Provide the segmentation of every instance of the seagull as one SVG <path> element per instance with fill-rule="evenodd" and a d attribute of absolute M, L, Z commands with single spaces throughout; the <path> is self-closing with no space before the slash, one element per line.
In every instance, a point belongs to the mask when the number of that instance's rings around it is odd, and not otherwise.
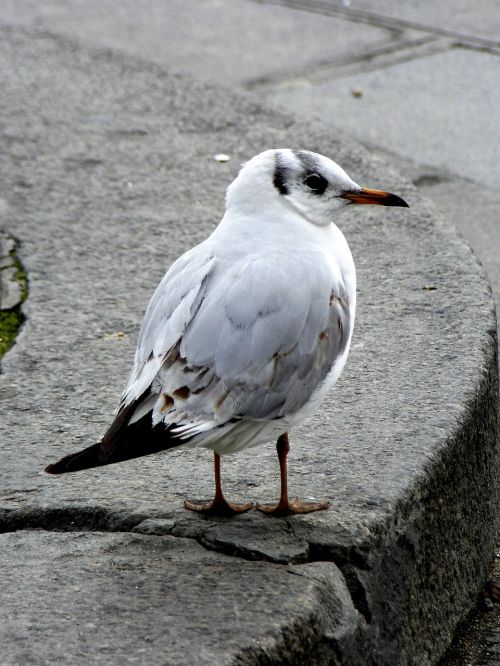
<path fill-rule="evenodd" d="M 267 515 L 282 516 L 328 509 L 329 503 L 289 499 L 287 479 L 288 431 L 315 412 L 341 374 L 349 352 L 356 307 L 356 279 L 354 262 L 346 239 L 333 220 L 351 204 L 409 207 L 403 199 L 389 192 L 359 187 L 338 164 L 322 155 L 305 150 L 271 149 L 257 155 L 245 163 L 227 190 L 225 214 L 209 238 L 179 257 L 170 267 L 151 297 L 140 331 L 134 364 L 112 424 L 98 442 L 45 468 L 48 474 L 61 474 L 114 463 L 181 446 L 206 448 L 214 451 L 215 495 L 211 502 L 185 501 L 185 508 L 210 515 L 234 515 L 251 509 L 254 503 L 234 504 L 223 496 L 221 481 L 221 456 L 276 440 L 281 479 L 280 502 L 255 506 Z"/>

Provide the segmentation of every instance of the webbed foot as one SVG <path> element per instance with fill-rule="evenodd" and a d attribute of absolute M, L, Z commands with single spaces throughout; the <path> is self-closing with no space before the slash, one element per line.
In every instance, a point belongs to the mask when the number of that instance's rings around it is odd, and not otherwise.
<path fill-rule="evenodd" d="M 291 500 L 283 502 L 266 504 L 256 503 L 256 509 L 271 516 L 280 517 L 298 514 L 303 514 L 323 510 L 327 510 L 331 506 L 329 502 L 306 502 L 296 498 Z"/>
<path fill-rule="evenodd" d="M 243 513 L 253 508 L 253 503 L 250 502 L 239 504 L 228 502 L 223 498 L 221 499 L 216 498 L 209 502 L 198 502 L 186 500 L 184 502 L 184 507 L 189 510 L 198 512 L 210 516 L 218 516 L 227 517 Z"/>

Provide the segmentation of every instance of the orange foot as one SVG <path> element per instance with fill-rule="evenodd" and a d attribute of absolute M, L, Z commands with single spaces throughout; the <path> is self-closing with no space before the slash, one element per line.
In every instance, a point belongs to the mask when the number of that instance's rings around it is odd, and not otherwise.
<path fill-rule="evenodd" d="M 281 501 L 277 504 L 266 504 L 256 503 L 256 509 L 264 513 L 277 517 L 308 513 L 322 510 L 326 510 L 331 507 L 329 502 L 306 502 L 296 499 L 285 502 Z"/>
<path fill-rule="evenodd" d="M 189 510 L 198 512 L 210 516 L 219 516 L 226 517 L 235 515 L 246 512 L 253 507 L 253 503 L 249 502 L 242 504 L 230 503 L 223 498 L 221 499 L 215 499 L 210 502 L 198 502 L 186 500 L 184 502 L 184 507 Z"/>

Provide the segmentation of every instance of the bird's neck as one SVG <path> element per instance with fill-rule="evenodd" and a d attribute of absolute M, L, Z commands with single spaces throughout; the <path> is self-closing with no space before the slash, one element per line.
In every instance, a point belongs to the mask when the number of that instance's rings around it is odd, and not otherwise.
<path fill-rule="evenodd" d="M 250 240 L 257 243 L 288 245 L 299 247 L 310 242 L 315 245 L 326 246 L 330 245 L 336 232 L 340 233 L 335 225 L 321 226 L 314 225 L 306 220 L 303 215 L 292 206 L 284 206 L 283 201 L 276 205 L 263 206 L 257 202 L 247 207 L 239 208 L 228 207 L 224 216 L 213 234 L 216 239 L 219 235 L 226 240 L 230 238 L 247 242 Z"/>

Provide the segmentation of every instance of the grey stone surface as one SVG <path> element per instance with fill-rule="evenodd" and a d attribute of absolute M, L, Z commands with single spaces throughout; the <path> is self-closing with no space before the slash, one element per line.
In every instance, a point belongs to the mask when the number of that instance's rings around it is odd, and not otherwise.
<path fill-rule="evenodd" d="M 171 534 L 173 529 L 176 525 L 175 521 L 171 519 L 153 518 L 149 518 L 142 521 L 135 526 L 132 531 L 136 533 L 149 534 L 163 536 Z"/>
<path fill-rule="evenodd" d="M 471 246 L 483 265 L 488 275 L 496 302 L 497 313 L 500 311 L 500 190 L 483 187 L 462 179 L 454 178 L 449 181 L 425 184 L 420 187 L 421 191 L 438 205 L 448 219 L 452 220 Z"/>
<path fill-rule="evenodd" d="M 457 48 L 384 68 L 310 86 L 306 81 L 287 89 L 283 88 L 269 93 L 271 99 L 291 110 L 309 116 L 313 115 L 327 122 L 334 122 L 358 139 L 374 143 L 400 155 L 406 155 L 410 152 L 413 160 L 447 169 L 453 164 L 453 171 L 490 187 L 496 187 L 500 181 L 500 167 L 497 157 L 497 142 L 491 138 L 499 136 L 498 109 L 500 105 L 500 58 L 479 51 Z M 352 95 L 353 90 L 360 90 L 362 94 L 359 98 Z M 398 121 L 390 122 L 396 110 Z"/>
<path fill-rule="evenodd" d="M 411 182 L 441 210 L 447 219 L 452 221 L 476 254 L 487 272 L 496 306 L 497 314 L 500 310 L 500 189 L 492 189 L 458 176 L 449 171 L 444 171 L 432 165 L 419 164 L 392 154 L 387 154 L 379 148 L 372 149 Z"/>
<path fill-rule="evenodd" d="M 455 644 L 443 660 L 440 666 L 493 666 L 498 666 L 500 659 L 500 604 L 494 602 L 489 598 L 479 600 L 478 605 L 462 625 L 457 633 L 457 640 Z M 492 568 L 492 580 L 500 580 L 500 547 L 497 546 L 496 553 Z"/>
<path fill-rule="evenodd" d="M 43 33 L 4 30 L 0 43 L 2 83 L 1 119 L 11 129 L 0 169 L 7 208 L 2 222 L 19 235 L 31 286 L 23 332 L 5 360 L 0 385 L 2 416 L 1 524 L 5 531 L 21 528 L 131 530 L 154 520 L 169 526 L 173 539 L 188 538 L 244 560 L 263 560 L 262 567 L 288 561 L 334 561 L 341 570 L 355 607 L 370 623 L 359 625 L 360 634 L 344 629 L 341 647 L 329 651 L 349 663 L 433 662 L 444 651 L 455 623 L 470 605 L 484 577 L 494 538 L 491 526 L 497 519 L 498 458 L 494 439 L 496 424 L 495 326 L 488 284 L 469 250 L 407 183 L 351 142 L 334 138 L 332 132 L 265 109 L 254 99 L 212 89 L 108 51 L 93 53 Z M 209 454 L 182 451 L 59 479 L 40 477 L 39 470 L 56 456 L 94 441 L 107 424 L 128 371 L 138 323 L 152 288 L 176 254 L 204 237 L 220 217 L 224 189 L 242 160 L 268 146 L 289 144 L 318 150 L 340 161 L 360 183 L 394 190 L 409 200 L 411 211 L 356 209 L 341 219 L 359 268 L 359 320 L 348 369 L 322 413 L 292 434 L 291 490 L 298 495 L 330 498 L 334 509 L 321 514 L 276 521 L 252 513 L 230 522 L 205 520 L 182 510 L 182 497 L 212 494 Z M 272 446 L 222 462 L 225 490 L 230 499 L 273 499 L 277 493 L 277 466 Z M 221 151 L 231 155 L 230 163 L 218 164 L 212 156 Z M 270 607 L 276 607 L 275 587 L 266 586 Z"/>
<path fill-rule="evenodd" d="M 48 29 L 70 35 L 94 46 L 104 45 L 146 58 L 175 71 L 194 73 L 200 79 L 226 85 L 241 85 L 263 79 L 287 76 L 304 69 L 321 67 L 326 63 L 351 57 L 361 48 L 374 48 L 393 43 L 400 35 L 383 27 L 361 26 L 353 33 L 348 22 L 334 17 L 325 17 L 293 9 L 256 3 L 249 0 L 128 0 L 117 3 L 112 0 L 81 2 L 76 0 L 2 0 L 2 22 L 34 24 L 40 29 Z M 294 50 L 288 47 L 301 36 Z"/>
<path fill-rule="evenodd" d="M 104 665 L 111 664 L 159 664 L 171 666 L 275 664 L 284 663 L 319 665 L 330 663 L 327 653 L 342 645 L 346 634 L 352 637 L 364 622 L 353 606 L 341 574 L 333 563 L 321 563 L 290 567 L 244 561 L 209 552 L 191 541 L 169 537 L 94 533 L 64 534 L 25 531 L 0 536 L 0 577 L 3 599 L 0 609 L 0 638 L 2 645 L 1 665 L 40 664 Z M 270 588 L 276 601 L 269 603 Z"/>

